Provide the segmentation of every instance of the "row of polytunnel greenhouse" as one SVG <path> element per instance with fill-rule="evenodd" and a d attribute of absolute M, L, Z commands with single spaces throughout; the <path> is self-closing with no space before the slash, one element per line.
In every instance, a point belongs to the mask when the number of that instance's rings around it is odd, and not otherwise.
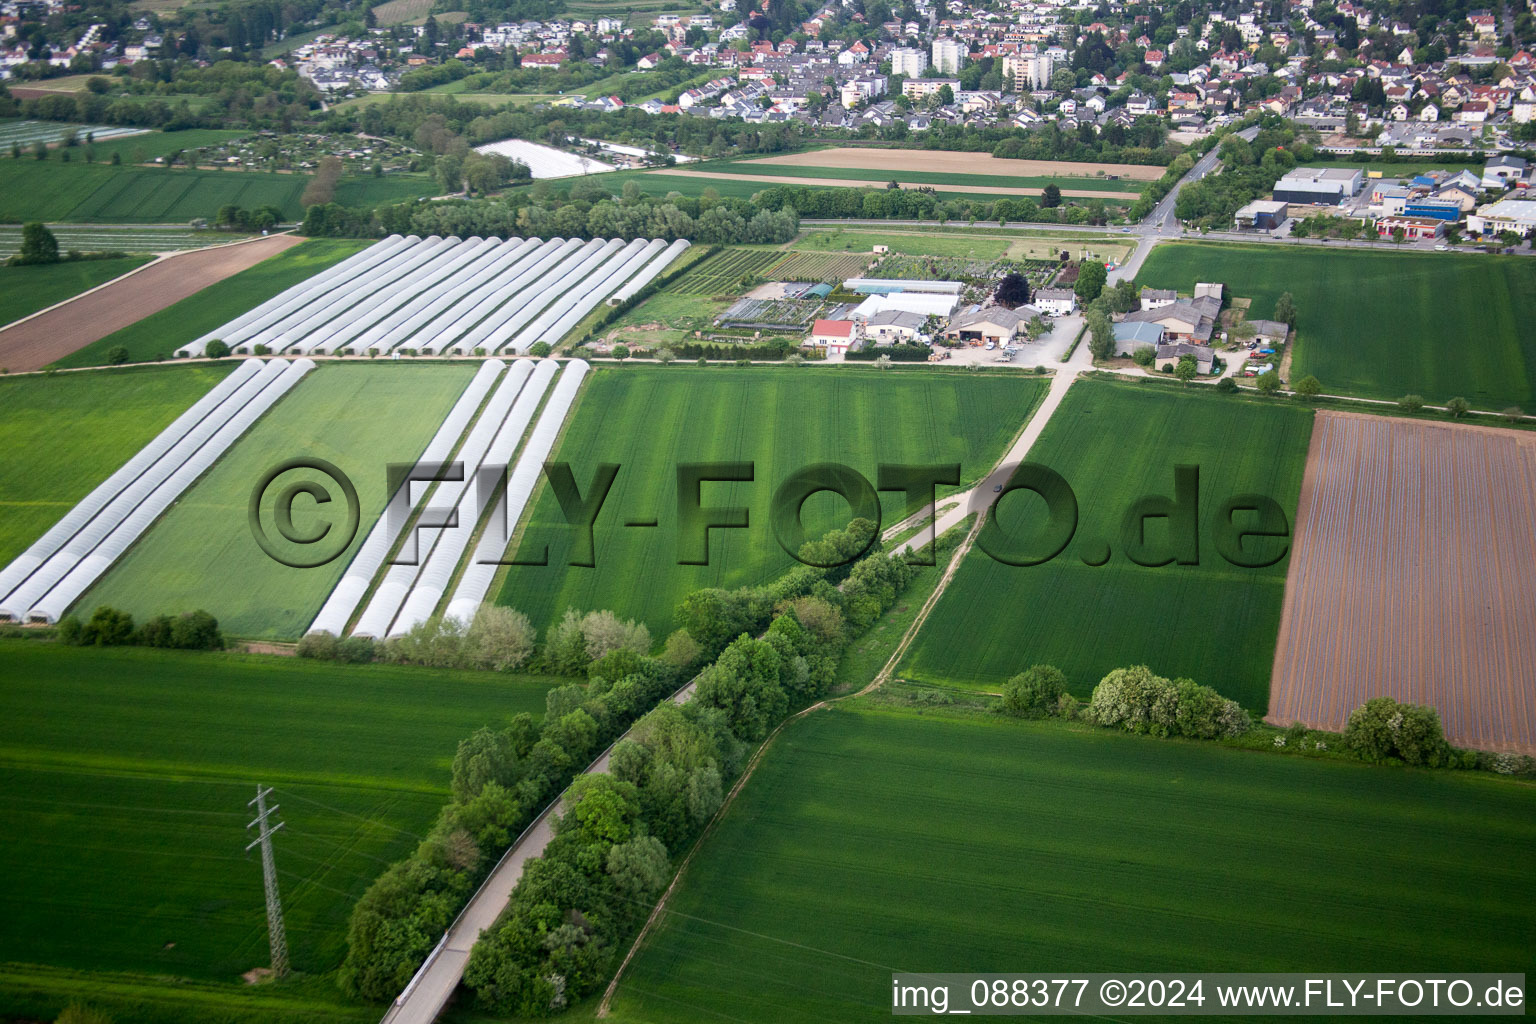
<path fill-rule="evenodd" d="M 398 350 L 450 355 L 522 353 L 540 341 L 554 345 L 604 300 L 628 300 L 663 272 L 690 244 L 684 240 L 610 240 L 426 237 L 392 235 L 179 348 L 179 357 L 201 356 L 211 340 L 220 340 L 236 353 L 254 353 L 260 345 L 270 352 L 304 355 L 391 353 Z"/>
<path fill-rule="evenodd" d="M 316 366 L 310 359 L 243 362 L 112 475 L 92 491 L 30 547 L 0 572 L 0 620 L 55 623 L 166 510 L 251 427 L 253 423 Z"/>
<path fill-rule="evenodd" d="M 455 576 L 460 578 L 447 603 L 446 613 L 468 621 L 486 597 L 512 528 L 521 517 L 589 368 L 583 360 L 570 360 L 562 371 L 556 360 L 516 361 L 509 368 L 494 358 L 483 364 L 417 462 L 421 468 L 440 463 L 454 450 L 464 470 L 457 480 L 406 483 L 390 499 L 396 514 L 381 514 L 307 632 L 343 635 L 352 623 L 351 635 L 381 638 L 402 635 L 437 613 Z M 421 505 L 431 487 L 429 506 L 436 513 L 453 510 L 452 525 L 431 528 L 409 520 L 411 511 Z M 399 555 L 386 566 L 385 557 L 399 545 Z M 471 556 L 470 543 L 483 527 L 483 533 Z M 496 493 L 484 493 L 481 487 L 496 487 Z"/>

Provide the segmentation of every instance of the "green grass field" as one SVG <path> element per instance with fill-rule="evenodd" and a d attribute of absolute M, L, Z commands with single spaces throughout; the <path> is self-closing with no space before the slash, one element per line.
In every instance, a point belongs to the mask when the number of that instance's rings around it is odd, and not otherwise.
<path fill-rule="evenodd" d="M 121 972 L 130 983 L 121 1020 L 225 1020 L 211 1005 L 170 1011 L 188 996 L 180 978 L 212 983 L 208 998 L 236 1007 L 283 992 L 288 986 L 251 990 L 239 974 L 269 962 L 259 859 L 243 853 L 255 784 L 272 785 L 285 827 L 274 841 L 292 966 L 311 978 L 334 971 L 343 954 L 350 907 L 385 864 L 413 850 L 445 800 L 456 742 L 475 729 L 520 711 L 542 713 L 547 678 L 378 666 L 343 666 L 267 656 L 62 647 L 45 641 L 0 641 L 7 682 L 0 690 L 0 818 L 7 822 L 0 867 L 8 924 L 0 933 L 0 1016 L 52 1019 L 77 981 L 54 971 Z M 349 1016 L 335 985 L 321 980 L 289 994 Z M 92 1002 L 102 995 L 93 984 L 83 995 Z"/>
<path fill-rule="evenodd" d="M 892 167 L 888 170 L 789 165 L 748 160 L 712 162 L 700 167 L 723 174 L 748 175 L 778 175 L 809 178 L 832 178 L 857 181 L 897 181 L 904 184 L 936 186 L 941 191 L 959 186 L 974 186 L 980 188 L 1042 188 L 1052 183 L 1064 189 L 1127 193 L 1125 202 L 1133 201 L 1146 183 L 1127 179 L 1113 180 L 1103 177 L 1076 175 L 1013 176 L 1009 175 L 955 174 L 943 172 L 900 169 L 900 151 L 892 153 Z"/>
<path fill-rule="evenodd" d="M 707 177 L 665 174 L 647 170 L 621 170 L 592 175 L 593 180 L 607 187 L 617 196 L 627 181 L 634 181 L 644 193 L 663 196 L 674 191 L 685 196 L 699 196 L 707 189 L 713 189 L 720 197 L 749 199 L 755 194 L 767 188 L 777 187 L 778 183 L 729 174 Z M 947 198 L 988 201 L 1002 198 L 1019 198 L 1000 194 L 954 193 Z M 820 191 L 840 189 L 843 186 L 823 185 L 808 185 L 804 187 Z M 693 164 L 681 169 L 693 171 Z"/>
<path fill-rule="evenodd" d="M 77 154 L 67 165 L 54 156 L 46 160 L 0 158 L 0 222 L 39 221 L 88 223 L 123 223 L 188 222 L 195 218 L 214 219 L 222 206 L 231 204 L 250 209 L 270 205 L 282 210 L 286 220 L 298 220 L 304 215 L 300 200 L 310 176 L 249 171 L 197 170 L 88 164 Z M 336 202 L 351 206 L 398 202 L 437 193 L 437 186 L 424 176 L 396 176 L 377 178 L 367 176 L 343 178 L 336 188 Z M 132 138 L 112 145 L 132 148 Z"/>
<path fill-rule="evenodd" d="M 60 367 L 98 366 L 104 364 L 111 349 L 120 345 L 129 350 L 131 362 L 170 358 L 178 346 L 207 333 L 266 300 L 373 244 L 367 240 L 313 239 L 279 253 L 74 352 L 57 362 Z"/>
<path fill-rule="evenodd" d="M 519 550 L 521 559 L 549 543 L 549 567 L 510 566 L 497 602 L 524 610 L 540 628 L 567 608 L 606 609 L 645 621 L 658 639 L 671 630 L 675 605 L 694 589 L 756 584 L 778 575 L 794 564 L 775 542 L 768 518 L 773 491 L 792 473 L 826 460 L 848 464 L 874 482 L 878 463 L 961 462 L 963 480 L 973 480 L 989 470 L 1021 428 L 1045 390 L 1042 381 L 1018 376 L 821 368 L 637 367 L 598 370 L 587 384 L 555 457 L 570 462 L 578 483 L 585 489 L 597 463 L 616 462 L 622 466 L 596 525 L 596 568 L 569 568 L 569 535 L 552 493 L 542 491 Z M 709 566 L 677 565 L 676 465 L 690 461 L 754 461 L 755 483 L 704 484 L 703 499 L 706 505 L 747 505 L 750 509 L 750 530 L 711 530 Z M 820 494 L 805 504 L 807 528 L 812 535 L 847 522 L 849 505 L 834 495 Z M 901 509 L 900 493 L 882 495 L 887 520 Z M 628 528 L 625 520 L 658 518 L 659 528 Z"/>
<path fill-rule="evenodd" d="M 231 448 L 78 604 L 84 613 L 102 604 L 127 609 L 137 617 L 203 608 L 218 618 L 226 632 L 245 637 L 296 639 L 308 626 L 384 506 L 387 465 L 416 459 L 477 368 L 469 363 L 422 365 L 378 363 L 323 365 L 313 371 Z M 352 479 L 361 503 L 361 521 L 355 537 L 339 558 L 318 569 L 293 569 L 272 560 L 257 546 L 246 521 L 250 491 L 272 465 L 298 456 L 316 456 L 334 464 Z M 296 523 L 305 516 L 303 502 L 295 510 Z"/>
<path fill-rule="evenodd" d="M 1388 769 L 1004 720 L 860 705 L 812 715 L 788 727 L 703 847 L 619 988 L 610 1020 L 624 1024 L 720 1020 L 759 1022 L 890 1020 L 891 973 L 1003 971 L 1331 971 L 1533 971 L 1536 885 L 1525 866 L 1536 835 L 1536 788 L 1494 778 Z"/>
<path fill-rule="evenodd" d="M 1261 713 L 1265 709 L 1288 560 L 1264 569 L 1237 568 L 1218 555 L 1212 540 L 1221 503 L 1236 494 L 1256 492 L 1274 498 L 1293 522 L 1310 432 L 1312 411 L 1284 401 L 1263 403 L 1157 384 L 1078 381 L 1030 451 L 1030 460 L 1060 472 L 1075 492 L 1080 516 L 1074 538 L 1063 553 L 1046 564 L 1016 568 L 973 548 L 910 650 L 899 672 L 918 681 L 997 691 L 1006 679 L 1035 663 L 1054 664 L 1066 673 L 1073 692 L 1085 698 L 1103 675 L 1116 667 L 1144 662 L 1168 677 L 1188 676 Z M 1146 568 L 1130 562 L 1121 544 L 1121 516 L 1143 495 L 1173 495 L 1175 465 L 1191 464 L 1200 468 L 1199 565 Z M 1044 501 L 1024 491 L 1006 498 L 997 514 L 1005 533 L 1026 542 L 1039 533 Z M 1111 550 L 1110 562 L 1094 568 L 1084 563 L 1096 545 Z M 1154 520 L 1147 528 L 1148 539 L 1161 547 L 1167 524 Z"/>
<path fill-rule="evenodd" d="M 0 380 L 0 448 L 6 452 L 0 476 L 0 565 L 11 562 L 66 512 L 227 374 L 234 366 L 202 365 L 179 367 L 149 367 L 85 373 L 16 377 Z"/>
<path fill-rule="evenodd" d="M 93 260 L 34 266 L 0 267 L 0 327 L 96 287 L 148 262 L 147 258 L 131 257 L 105 260 Z"/>
<path fill-rule="evenodd" d="M 1190 291 L 1196 281 L 1225 281 L 1229 297 L 1253 298 L 1250 316 L 1268 317 L 1281 292 L 1291 291 L 1297 310 L 1297 339 L 1290 377 L 1317 376 L 1325 391 L 1391 400 L 1412 392 L 1437 405 L 1457 395 L 1467 398 L 1474 408 L 1499 410 L 1514 404 L 1536 411 L 1536 336 L 1528 328 L 1536 319 L 1536 263 L 1526 259 L 1455 253 L 1401 253 L 1288 247 L 1177 244 L 1159 246 L 1151 252 L 1136 279 L 1141 285 Z"/>

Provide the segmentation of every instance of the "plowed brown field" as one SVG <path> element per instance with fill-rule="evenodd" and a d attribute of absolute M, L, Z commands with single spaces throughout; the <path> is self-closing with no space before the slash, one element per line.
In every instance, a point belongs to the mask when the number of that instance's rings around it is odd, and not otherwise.
<path fill-rule="evenodd" d="M 44 312 L 0 330 L 0 364 L 14 372 L 36 370 L 207 287 L 303 241 L 301 237 L 284 234 L 166 256 L 138 270 Z"/>
<path fill-rule="evenodd" d="M 1536 468 L 1536 434 L 1490 428 L 1428 423 L 1345 413 L 1317 413 L 1301 495 L 1270 698 L 1269 720 L 1280 725 L 1300 720 L 1313 727 L 1341 731 L 1351 711 L 1369 698 L 1383 696 L 1436 707 L 1452 743 L 1482 749 L 1536 753 Z"/>

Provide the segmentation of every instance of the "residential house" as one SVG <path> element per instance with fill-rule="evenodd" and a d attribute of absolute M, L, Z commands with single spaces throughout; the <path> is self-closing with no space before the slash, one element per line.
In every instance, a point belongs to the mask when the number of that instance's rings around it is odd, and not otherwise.
<path fill-rule="evenodd" d="M 1032 304 L 1046 314 L 1052 316 L 1070 316 L 1076 307 L 1076 293 L 1070 288 L 1041 288 L 1035 292 Z"/>
<path fill-rule="evenodd" d="M 1174 290 L 1155 289 L 1143 286 L 1140 293 L 1140 309 L 1145 310 L 1151 310 L 1169 306 L 1178 301 L 1178 293 Z"/>
<path fill-rule="evenodd" d="M 859 326 L 854 320 L 831 320 L 819 319 L 814 322 L 808 342 L 811 347 L 825 348 L 829 356 L 843 356 L 859 339 Z"/>

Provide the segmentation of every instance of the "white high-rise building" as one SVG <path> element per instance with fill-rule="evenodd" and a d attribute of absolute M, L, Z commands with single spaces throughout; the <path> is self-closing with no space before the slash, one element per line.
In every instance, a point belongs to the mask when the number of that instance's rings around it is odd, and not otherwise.
<path fill-rule="evenodd" d="M 928 57 L 922 50 L 909 47 L 895 48 L 890 52 L 891 73 L 902 75 L 911 78 L 920 77 L 928 67 Z"/>
<path fill-rule="evenodd" d="M 941 37 L 934 40 L 932 47 L 932 63 L 941 73 L 957 75 L 968 53 L 964 45 L 952 37 Z"/>

